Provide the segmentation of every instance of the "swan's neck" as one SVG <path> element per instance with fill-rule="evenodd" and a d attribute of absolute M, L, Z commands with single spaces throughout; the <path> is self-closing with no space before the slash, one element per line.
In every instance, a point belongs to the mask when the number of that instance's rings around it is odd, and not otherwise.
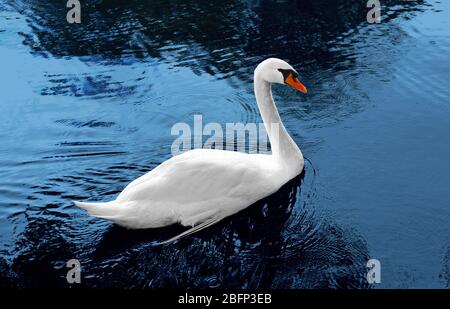
<path fill-rule="evenodd" d="M 303 168 L 303 156 L 300 150 L 288 133 L 281 120 L 273 99 L 271 89 L 271 84 L 262 79 L 256 73 L 254 82 L 255 94 L 257 102 L 261 115 L 264 124 L 271 144 L 272 154 L 274 158 L 288 168 L 297 169 L 300 164 Z"/>

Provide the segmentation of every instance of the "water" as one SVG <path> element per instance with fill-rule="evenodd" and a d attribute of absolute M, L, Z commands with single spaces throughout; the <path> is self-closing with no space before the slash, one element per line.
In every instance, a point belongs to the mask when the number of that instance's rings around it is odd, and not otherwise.
<path fill-rule="evenodd" d="M 76 257 L 82 264 L 82 287 L 132 287 L 371 288 L 412 288 L 450 287 L 450 192 L 449 98 L 450 4 L 446 1 L 383 1 L 382 24 L 367 24 L 365 1 L 154 1 L 151 5 L 145 1 L 82 1 L 82 25 L 70 25 L 65 21 L 66 7 L 58 1 L 0 0 L 0 141 L 0 285 L 24 287 L 47 286 L 67 287 L 65 262 Z M 112 200 L 126 184 L 170 157 L 171 128 L 177 121 L 192 124 L 194 114 L 203 114 L 203 122 L 261 122 L 252 91 L 252 71 L 260 61 L 271 56 L 281 57 L 297 68 L 309 92 L 305 97 L 285 87 L 274 87 L 275 97 L 285 125 L 307 158 L 304 175 L 290 182 L 274 195 L 204 231 L 169 246 L 155 246 L 155 242 L 166 239 L 184 230 L 178 226 L 154 230 L 130 231 L 91 217 L 71 204 L 71 200 Z M 369 285 L 366 280 L 366 261 L 372 257 L 382 261 L 382 284 Z"/>

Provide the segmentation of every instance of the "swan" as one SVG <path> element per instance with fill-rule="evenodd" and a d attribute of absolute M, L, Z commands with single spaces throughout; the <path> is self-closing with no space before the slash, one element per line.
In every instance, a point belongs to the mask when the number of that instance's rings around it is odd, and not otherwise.
<path fill-rule="evenodd" d="M 192 228 L 162 243 L 168 243 L 208 227 L 229 216 L 276 192 L 287 182 L 300 174 L 304 167 L 304 159 L 301 151 L 288 133 L 281 120 L 272 96 L 271 87 L 273 83 L 288 85 L 306 94 L 308 89 L 298 80 L 298 73 L 285 61 L 275 58 L 269 58 L 260 63 L 254 71 L 254 90 L 258 107 L 271 144 L 272 154 L 250 154 L 232 151 L 208 149 L 196 149 L 174 156 L 147 173 L 128 184 L 115 200 L 101 203 L 74 202 L 77 206 L 86 210 L 90 215 L 109 220 L 119 225 L 132 229 L 158 228 L 178 223 Z"/>

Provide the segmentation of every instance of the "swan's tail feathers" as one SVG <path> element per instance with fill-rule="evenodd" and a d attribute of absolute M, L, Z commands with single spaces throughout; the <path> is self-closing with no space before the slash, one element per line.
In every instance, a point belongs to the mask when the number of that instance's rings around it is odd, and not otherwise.
<path fill-rule="evenodd" d="M 109 220 L 121 219 L 124 208 L 122 204 L 121 206 L 118 202 L 114 201 L 99 203 L 90 203 L 74 201 L 74 204 L 79 207 L 86 210 L 91 216 L 93 216 Z"/>
<path fill-rule="evenodd" d="M 208 227 L 213 225 L 221 220 L 221 218 L 213 217 L 215 218 L 208 219 L 208 220 L 193 227 L 180 234 L 165 241 L 161 242 L 158 243 L 158 245 L 166 244 L 170 243 L 187 236 L 197 232 Z"/>

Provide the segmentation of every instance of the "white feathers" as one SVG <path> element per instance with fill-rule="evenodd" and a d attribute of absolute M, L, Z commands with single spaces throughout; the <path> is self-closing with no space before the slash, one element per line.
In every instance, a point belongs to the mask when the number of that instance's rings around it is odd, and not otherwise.
<path fill-rule="evenodd" d="M 192 228 L 162 243 L 170 242 L 210 226 L 224 218 L 238 212 L 259 200 L 275 192 L 288 181 L 301 173 L 304 164 L 302 154 L 282 124 L 272 98 L 270 83 L 262 77 L 282 74 L 277 69 L 278 65 L 288 66 L 285 62 L 275 59 L 269 59 L 259 65 L 255 73 L 255 93 L 266 128 L 274 123 L 279 126 L 280 130 L 270 130 L 268 133 L 274 155 L 250 154 L 222 150 L 196 149 L 173 157 L 132 182 L 120 193 L 116 200 L 104 203 L 94 203 L 74 202 L 77 206 L 87 210 L 90 215 L 109 220 L 126 227 L 135 229 L 144 228 L 156 228 L 178 223 Z"/>

